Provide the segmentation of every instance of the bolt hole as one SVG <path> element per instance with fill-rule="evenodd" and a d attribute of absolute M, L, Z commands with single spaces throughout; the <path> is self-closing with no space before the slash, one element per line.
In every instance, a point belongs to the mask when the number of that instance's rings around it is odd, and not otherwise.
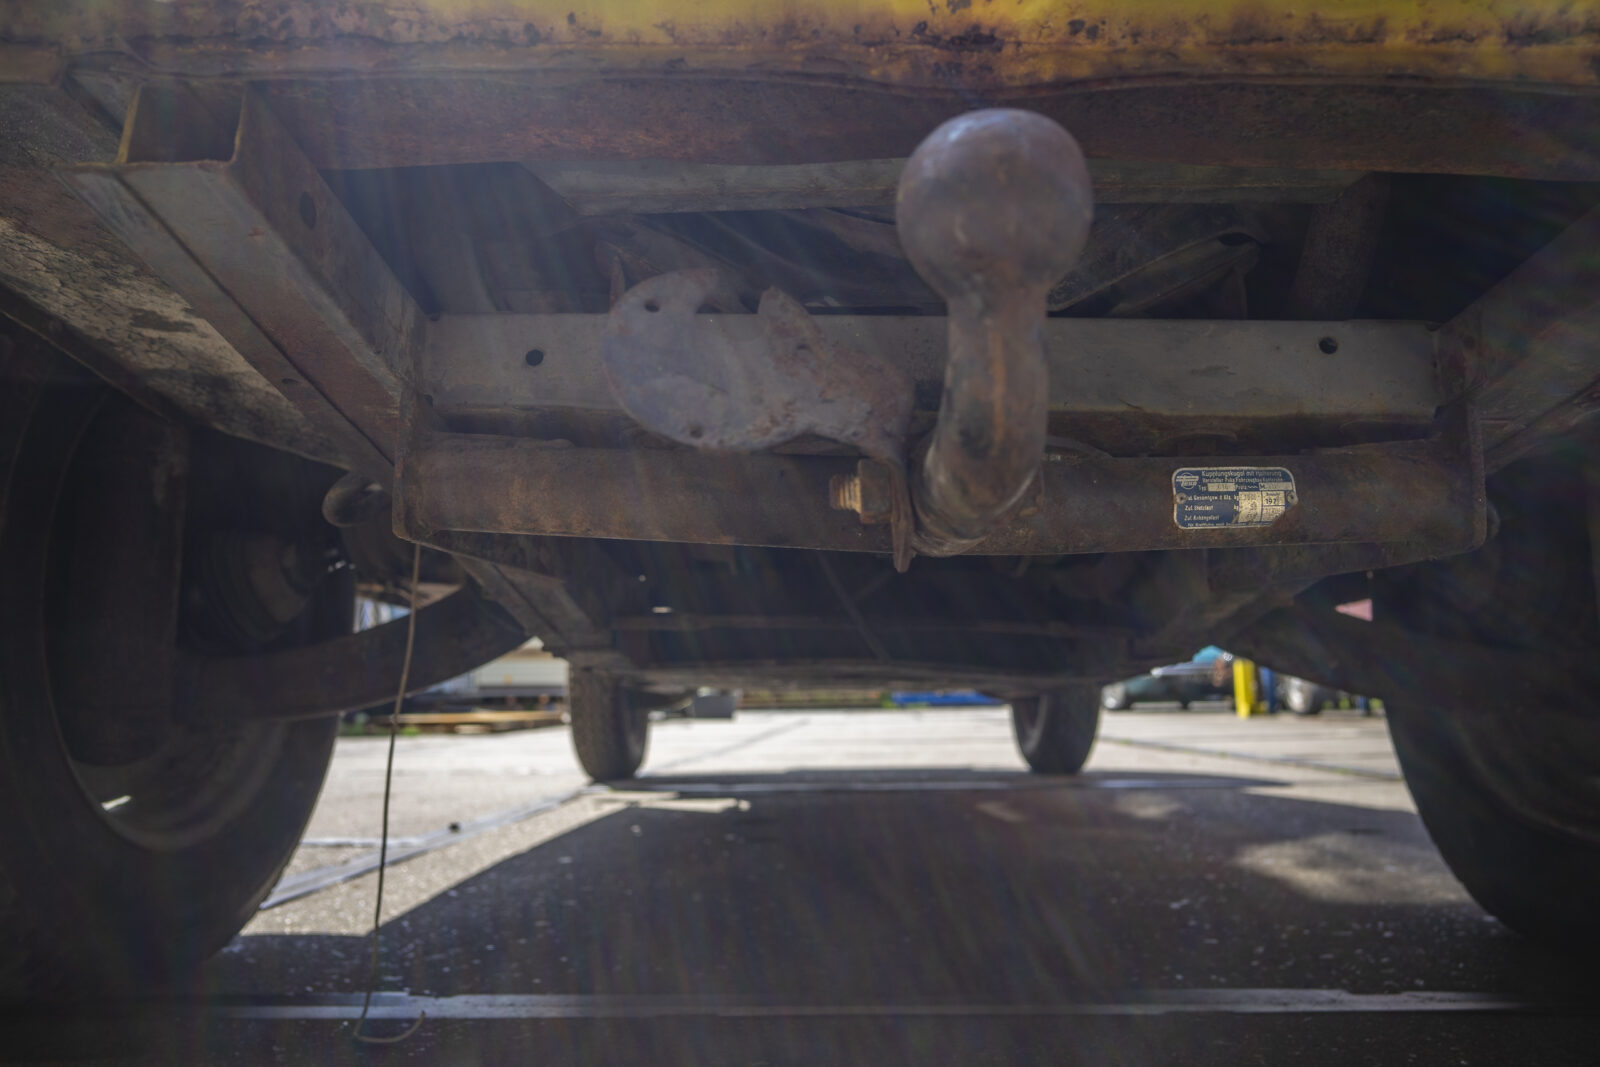
<path fill-rule="evenodd" d="M 1331 355 L 1336 353 L 1339 348 L 1339 343 L 1337 339 L 1331 336 L 1325 336 L 1319 340 L 1318 347 L 1322 353 Z"/>
<path fill-rule="evenodd" d="M 530 367 L 537 367 L 545 360 L 545 353 L 539 349 L 531 349 L 526 352 L 524 359 L 526 365 Z"/>
<path fill-rule="evenodd" d="M 659 302 L 654 300 L 649 300 L 644 303 L 644 308 L 647 312 L 652 313 L 659 312 L 660 308 Z"/>
<path fill-rule="evenodd" d="M 299 214 L 305 226 L 309 229 L 315 227 L 317 220 L 317 211 L 315 203 L 309 192 L 302 192 L 299 198 L 298 205 Z"/>

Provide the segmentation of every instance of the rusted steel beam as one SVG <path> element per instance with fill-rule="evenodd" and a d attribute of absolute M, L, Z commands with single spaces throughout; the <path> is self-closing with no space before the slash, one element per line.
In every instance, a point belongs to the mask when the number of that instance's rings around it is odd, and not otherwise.
<path fill-rule="evenodd" d="M 828 509 L 829 479 L 855 470 L 856 459 L 753 454 L 564 448 L 526 439 L 454 434 L 430 436 L 410 447 L 402 459 L 396 526 L 407 536 L 425 540 L 436 531 L 545 534 L 717 544 L 741 544 L 888 552 L 888 528 L 863 526 L 854 515 Z"/>
<path fill-rule="evenodd" d="M 973 554 L 1022 555 L 1351 542 L 1398 541 L 1427 544 L 1438 556 L 1472 548 L 1483 539 L 1483 489 L 1469 449 L 1445 434 L 1439 438 L 1297 455 L 1196 460 L 1151 458 L 1129 459 L 1048 453 L 1040 477 Z M 888 527 L 860 524 L 853 513 L 827 510 L 829 479 L 856 471 L 853 458 L 570 448 L 521 439 L 443 433 L 417 441 L 404 457 L 396 521 L 409 537 L 447 530 L 749 545 L 889 553 Z M 1181 468 L 1282 468 L 1293 478 L 1298 502 L 1267 525 L 1183 529 L 1176 525 L 1174 476 Z"/>
<path fill-rule="evenodd" d="M 177 695 L 177 715 L 202 724 L 222 718 L 233 720 L 281 721 L 325 717 L 393 700 L 406 648 L 407 620 L 403 618 L 375 628 L 322 643 L 277 652 L 222 658 L 191 658 L 181 663 Z M 445 681 L 520 646 L 527 639 L 526 630 L 499 607 L 469 586 L 419 610 L 408 692 L 416 692 Z"/>
<path fill-rule="evenodd" d="M 1084 419 L 1204 424 L 1210 429 L 1264 420 L 1382 424 L 1425 428 L 1444 399 L 1434 369 L 1434 335 L 1424 323 L 1396 321 L 1315 322 L 1050 319 L 1040 328 L 1049 375 L 1047 403 L 1052 413 L 1082 426 Z M 420 387 L 441 417 L 505 416 L 555 410 L 623 414 L 606 380 L 600 349 L 607 315 L 504 315 L 446 315 L 429 324 L 421 361 Z M 911 378 L 919 412 L 936 411 L 944 378 L 947 324 L 941 316 L 823 315 L 811 320 L 831 344 L 895 365 Z M 763 325 L 757 315 L 699 315 L 697 326 L 719 343 L 742 351 L 763 343 Z"/>
<path fill-rule="evenodd" d="M 421 311 L 258 93 L 213 85 L 200 90 L 165 83 L 142 91 L 127 120 L 118 164 L 73 168 L 67 179 L 111 228 L 336 445 L 347 467 L 385 486 L 392 481 L 403 378 L 413 370 L 423 322 Z M 483 581 L 500 592 L 525 621 L 536 622 L 546 638 L 578 648 L 600 638 L 593 619 L 575 611 L 573 598 L 555 581 L 508 581 L 493 564 L 472 564 Z M 346 652 L 362 660 L 365 635 L 352 638 Z"/>
<path fill-rule="evenodd" d="M 667 159 L 724 164 L 816 163 L 911 153 L 923 132 L 971 108 L 971 94 L 936 91 L 913 95 L 868 86 L 730 79 L 611 78 L 574 82 L 427 78 L 406 80 L 272 81 L 263 89 L 319 167 L 351 169 L 502 161 Z M 1036 109 L 1074 131 L 1088 155 L 1122 160 L 1248 167 L 1477 174 L 1553 180 L 1600 179 L 1600 97 L 1477 87 L 1434 88 L 1412 84 L 1210 84 L 1070 87 L 1052 93 L 984 94 L 985 103 Z"/>
<path fill-rule="evenodd" d="M 244 93 L 235 112 L 218 114 L 216 101 L 198 98 L 182 87 L 142 90 L 129 116 L 118 163 L 69 169 L 66 178 L 100 216 L 160 277 L 190 301 L 234 347 L 343 449 L 347 463 L 382 482 L 388 479 L 397 422 L 399 368 L 409 365 L 422 313 L 257 93 Z"/>
<path fill-rule="evenodd" d="M 646 663 L 630 676 L 633 681 L 666 690 L 709 686 L 721 688 L 849 688 L 855 685 L 875 689 L 976 689 L 1000 698 L 1043 690 L 1058 684 L 1089 681 L 1098 683 L 1157 665 L 1161 661 L 1131 661 L 1110 655 L 1075 658 L 1062 657 L 1059 644 L 1040 643 L 1048 654 L 1027 667 L 1009 664 L 1002 668 L 972 660 L 917 658 L 896 659 L 886 663 L 873 658 L 835 654 L 810 658 L 698 659 L 681 663 Z"/>
<path fill-rule="evenodd" d="M 682 163 L 665 160 L 529 162 L 526 167 L 582 215 L 891 206 L 905 159 L 866 159 L 833 163 L 760 166 Z M 1087 164 L 1097 204 L 1194 203 L 1331 203 L 1362 176 L 1360 172 L 1175 165 L 1089 160 Z"/>
<path fill-rule="evenodd" d="M 713 615 L 675 612 L 640 616 L 622 616 L 612 620 L 611 629 L 621 632 L 691 633 L 712 630 L 806 630 L 856 632 L 859 628 L 855 620 L 845 617 L 779 615 Z M 1062 622 L 1028 622 L 997 619 L 962 619 L 863 617 L 862 624 L 870 630 L 909 633 L 957 632 L 1065 639 L 1080 638 L 1115 638 L 1123 633 L 1116 625 L 1093 625 Z"/>
<path fill-rule="evenodd" d="M 1473 0 L 1392 3 L 1381 7 L 1289 0 L 1184 0 L 1108 7 L 1079 0 L 1018 0 L 1001 10 L 909 0 L 800 0 L 774 8 L 726 0 L 668 1 L 637 7 L 594 0 L 372 0 L 331 13 L 323 0 L 284 0 L 267 10 L 241 0 L 153 8 L 140 0 L 102 0 L 97 3 L 8 5 L 4 40 L 68 58 L 111 51 L 125 63 L 211 75 L 278 76 L 294 71 L 355 75 L 376 71 L 472 70 L 482 75 L 523 70 L 745 72 L 883 80 L 903 87 L 961 82 L 991 90 L 1072 81 L 1100 82 L 1130 77 L 1310 77 L 1354 73 L 1370 79 L 1447 79 L 1585 86 L 1600 78 L 1587 64 L 1592 24 L 1567 4 L 1529 2 L 1505 7 Z"/>
<path fill-rule="evenodd" d="M 1572 432 L 1600 411 L 1600 254 L 1600 208 L 1584 215 L 1455 318 L 1439 334 L 1440 359 L 1465 381 L 1479 412 L 1486 468 L 1491 472 L 1536 449 L 1550 439 Z"/>

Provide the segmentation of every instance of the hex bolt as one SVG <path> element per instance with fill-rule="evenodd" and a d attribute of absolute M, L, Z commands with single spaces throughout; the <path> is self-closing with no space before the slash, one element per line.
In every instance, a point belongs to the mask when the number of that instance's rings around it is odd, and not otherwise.
<path fill-rule="evenodd" d="M 834 475 L 829 482 L 830 504 L 836 510 L 856 511 L 864 525 L 879 525 L 889 523 L 893 515 L 895 488 L 894 473 L 882 462 L 866 459 L 858 462 L 856 474 Z"/>
<path fill-rule="evenodd" d="M 829 481 L 830 503 L 833 510 L 861 511 L 861 482 L 859 476 L 854 474 L 844 475 L 833 475 Z"/>
<path fill-rule="evenodd" d="M 933 437 L 912 478 L 919 552 L 952 555 L 979 541 L 1026 490 L 1041 462 L 1046 440 L 1048 381 L 1041 337 L 1048 291 L 1077 261 L 1092 221 L 1093 202 L 1089 176 L 1079 145 L 1065 129 L 1041 114 L 998 108 L 968 113 L 943 124 L 922 142 L 904 168 L 897 193 L 896 220 L 900 241 L 916 270 L 948 303 L 949 354 L 941 407 Z"/>

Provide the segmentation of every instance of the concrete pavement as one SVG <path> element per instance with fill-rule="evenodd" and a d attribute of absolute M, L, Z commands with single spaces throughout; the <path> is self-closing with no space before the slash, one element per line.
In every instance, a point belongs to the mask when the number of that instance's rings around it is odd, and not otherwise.
<path fill-rule="evenodd" d="M 563 728 L 508 735 L 402 738 L 396 766 L 394 834 L 417 854 L 388 870 L 376 1031 L 393 1033 L 423 1010 L 433 1016 L 385 1058 L 416 1063 L 1017 1063 L 1396 1063 L 1595 1062 L 1595 979 L 1507 933 L 1468 899 L 1437 857 L 1399 780 L 1382 720 L 1348 715 L 1240 720 L 1219 711 L 1109 713 L 1086 773 L 1068 781 L 1028 776 L 1014 751 L 1004 708 L 920 711 L 743 713 L 735 720 L 657 723 L 642 778 L 626 789 L 585 788 Z M 382 783 L 382 738 L 345 739 L 291 877 L 328 882 L 264 909 L 185 994 L 203 1003 L 140 1010 L 127 1035 L 147 1062 L 346 1062 L 371 1058 L 341 1024 L 364 985 L 375 874 L 355 873 L 372 850 Z"/>

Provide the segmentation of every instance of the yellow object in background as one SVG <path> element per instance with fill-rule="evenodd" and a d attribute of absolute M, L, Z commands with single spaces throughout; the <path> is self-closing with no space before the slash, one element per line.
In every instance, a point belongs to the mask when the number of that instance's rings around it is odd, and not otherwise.
<path fill-rule="evenodd" d="M 1253 661 L 1237 656 L 1232 663 L 1236 711 L 1239 718 L 1248 717 L 1264 710 L 1259 699 L 1257 668 Z"/>

